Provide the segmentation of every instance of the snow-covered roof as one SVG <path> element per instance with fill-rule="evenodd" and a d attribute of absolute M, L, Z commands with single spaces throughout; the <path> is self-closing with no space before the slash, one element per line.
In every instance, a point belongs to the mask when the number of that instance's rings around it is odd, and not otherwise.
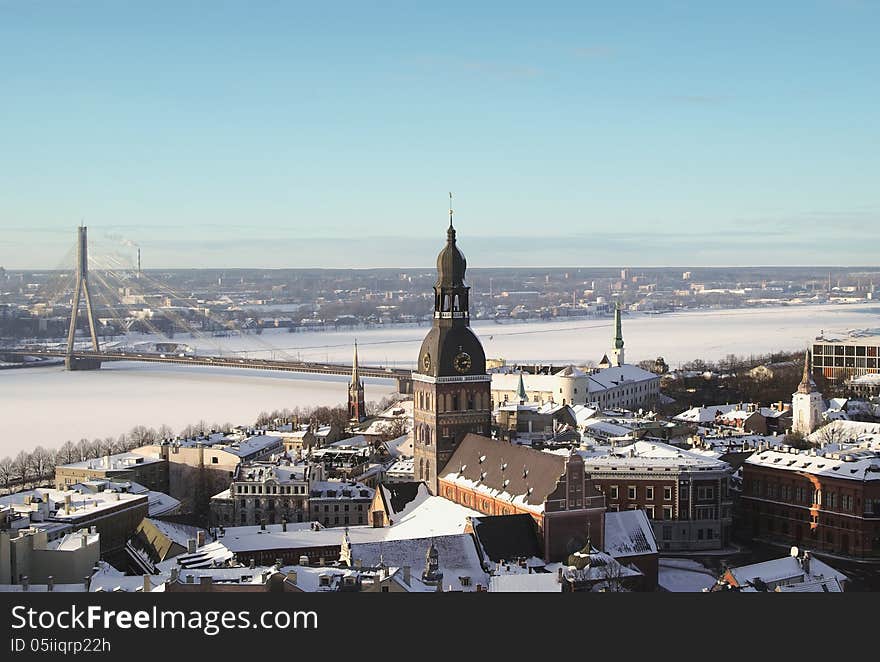
<path fill-rule="evenodd" d="M 443 590 L 475 592 L 477 583 L 487 588 L 489 581 L 489 576 L 482 567 L 474 540 L 469 534 L 456 534 L 378 542 L 353 543 L 351 547 L 351 556 L 353 560 L 361 560 L 364 565 L 375 566 L 381 561 L 386 565 L 399 567 L 410 566 L 413 570 L 412 574 L 414 578 L 419 578 L 424 567 L 426 553 L 431 543 L 437 548 L 439 569 L 443 573 L 442 584 Z M 426 586 L 424 590 L 437 590 Z"/>
<path fill-rule="evenodd" d="M 145 518 L 145 522 L 149 522 L 159 532 L 173 542 L 186 548 L 189 540 L 197 538 L 198 533 L 204 530 L 194 526 L 150 518 Z"/>
<path fill-rule="evenodd" d="M 310 492 L 310 499 L 338 499 L 342 500 L 351 499 L 372 499 L 374 495 L 374 489 L 358 482 L 345 481 L 341 480 L 329 480 L 325 481 L 312 481 L 309 486 Z"/>
<path fill-rule="evenodd" d="M 644 510 L 626 510 L 617 512 L 605 512 L 604 543 L 605 551 L 613 557 L 619 559 L 625 557 L 652 554 L 656 554 L 658 550 L 653 530 Z"/>
<path fill-rule="evenodd" d="M 625 364 L 620 366 L 613 366 L 599 370 L 589 376 L 590 381 L 589 390 L 592 393 L 598 391 L 611 389 L 626 383 L 646 382 L 659 380 L 659 375 L 642 369 L 633 365 Z"/>
<path fill-rule="evenodd" d="M 527 593 L 540 592 L 561 592 L 562 586 L 558 579 L 557 573 L 552 572 L 526 573 L 494 575 L 489 579 L 489 592 L 523 592 Z"/>
<path fill-rule="evenodd" d="M 811 558 L 809 564 L 809 574 L 804 571 L 802 559 L 791 556 L 784 557 L 763 562 L 729 569 L 731 575 L 739 586 L 743 587 L 759 579 L 768 585 L 788 584 L 826 578 L 833 578 L 843 582 L 847 581 L 848 577 L 815 557 Z"/>
<path fill-rule="evenodd" d="M 163 461 L 161 458 L 148 456 L 129 452 L 119 453 L 98 458 L 87 459 L 82 461 L 59 465 L 55 468 L 64 469 L 105 470 L 125 470 L 140 465 L 155 464 Z"/>
<path fill-rule="evenodd" d="M 676 467 L 682 469 L 701 471 L 724 471 L 730 467 L 727 463 L 710 456 L 658 442 L 637 441 L 624 447 L 616 448 L 613 452 L 598 456 L 583 452 L 586 471 L 602 471 L 618 467 Z"/>
<path fill-rule="evenodd" d="M 673 417 L 672 419 L 684 422 L 705 423 L 714 422 L 717 415 L 723 415 L 732 411 L 739 409 L 740 405 L 736 404 L 727 404 L 723 405 L 715 405 L 698 407 L 694 407 L 683 412 Z"/>
<path fill-rule="evenodd" d="M 148 516 L 154 517 L 171 514 L 177 511 L 182 503 L 179 500 L 165 493 L 154 491 L 148 491 Z"/>
<path fill-rule="evenodd" d="M 801 451 L 792 448 L 784 449 L 781 445 L 772 449 L 755 452 L 745 460 L 746 464 L 795 472 L 799 474 L 807 473 L 815 475 L 862 481 L 880 481 L 880 455 L 877 451 L 854 448 L 839 450 Z"/>
<path fill-rule="evenodd" d="M 372 443 L 368 438 L 363 435 L 356 435 L 351 437 L 339 440 L 329 445 L 328 448 L 337 449 L 357 449 L 364 448 L 371 445 Z"/>
<path fill-rule="evenodd" d="M 411 432 L 383 443 L 390 456 L 398 458 L 405 457 L 413 458 L 414 454 L 413 438 Z"/>
<path fill-rule="evenodd" d="M 108 491 L 83 493 L 78 491 L 38 488 L 38 489 L 15 493 L 0 497 L 0 504 L 11 505 L 16 510 L 27 510 L 32 507 L 25 503 L 26 497 L 37 498 L 48 503 L 50 517 L 57 521 L 71 520 L 103 510 L 117 507 L 122 503 L 147 503 L 147 495 Z M 70 496 L 70 513 L 65 513 L 65 496 Z"/>

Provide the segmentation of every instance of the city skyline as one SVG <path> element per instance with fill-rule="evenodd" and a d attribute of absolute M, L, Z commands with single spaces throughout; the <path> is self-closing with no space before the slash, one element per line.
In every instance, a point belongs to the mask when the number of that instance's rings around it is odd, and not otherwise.
<path fill-rule="evenodd" d="M 142 247 L 145 268 L 376 268 L 430 268 L 446 218 L 446 191 L 454 191 L 456 218 L 471 264 L 481 267 L 827 265 L 870 265 L 880 233 L 876 151 L 880 136 L 872 115 L 877 103 L 876 3 L 829 2 L 708 8 L 692 3 L 640 4 L 637 10 L 558 5 L 554 11 L 519 6 L 370 7 L 347 5 L 331 9 L 278 4 L 249 10 L 232 4 L 123 7 L 93 3 L 60 7 L 0 3 L 0 84 L 6 95 L 0 139 L 10 157 L 0 162 L 0 177 L 8 188 L 0 200 L 0 264 L 11 270 L 61 267 L 80 221 L 90 227 L 97 251 Z M 860 237 L 854 242 L 823 241 L 837 232 Z"/>

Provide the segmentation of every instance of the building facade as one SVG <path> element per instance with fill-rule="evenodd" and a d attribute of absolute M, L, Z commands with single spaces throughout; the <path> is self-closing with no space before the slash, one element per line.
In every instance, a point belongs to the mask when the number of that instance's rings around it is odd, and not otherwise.
<path fill-rule="evenodd" d="M 733 495 L 729 486 L 731 468 L 726 462 L 688 452 L 666 444 L 639 441 L 609 454 L 585 458 L 585 467 L 597 489 L 604 494 L 608 511 L 644 510 L 653 528 L 661 552 L 722 549 L 727 546 L 732 535 Z"/>
<path fill-rule="evenodd" d="M 743 463 L 742 524 L 740 535 L 745 539 L 757 539 L 775 544 L 804 546 L 810 550 L 863 559 L 880 559 L 880 459 L 876 450 L 858 447 L 803 451 L 785 446 L 772 447 L 766 444 Z"/>
<path fill-rule="evenodd" d="M 821 336 L 814 340 L 812 348 L 812 366 L 815 377 L 821 375 L 829 383 L 841 383 L 850 378 L 868 374 L 880 374 L 880 335 L 851 335 L 846 337 L 836 338 Z"/>

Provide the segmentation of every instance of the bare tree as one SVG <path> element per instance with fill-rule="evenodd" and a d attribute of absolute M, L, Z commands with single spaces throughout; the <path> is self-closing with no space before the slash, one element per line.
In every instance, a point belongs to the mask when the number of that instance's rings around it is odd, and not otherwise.
<path fill-rule="evenodd" d="M 23 450 L 18 453 L 13 461 L 13 475 L 16 481 L 20 481 L 23 486 L 32 475 L 30 455 Z"/>
<path fill-rule="evenodd" d="M 5 489 L 8 490 L 11 482 L 15 479 L 15 469 L 13 460 L 7 456 L 0 459 L 0 480 L 3 484 Z"/>
<path fill-rule="evenodd" d="M 29 455 L 31 473 L 35 478 L 40 479 L 52 473 L 54 469 L 53 455 L 42 446 L 37 446 Z"/>
<path fill-rule="evenodd" d="M 851 436 L 842 425 L 836 425 L 832 422 L 824 425 L 814 432 L 812 441 L 820 447 L 826 446 L 830 444 L 838 444 L 850 441 Z"/>
<path fill-rule="evenodd" d="M 175 435 L 173 430 L 170 426 L 166 424 L 162 424 L 158 429 L 158 433 L 159 437 L 163 440 L 168 439 L 173 439 Z"/>
<path fill-rule="evenodd" d="M 75 444 L 72 441 L 68 440 L 56 451 L 56 462 L 62 464 L 68 464 L 78 459 L 78 452 Z"/>

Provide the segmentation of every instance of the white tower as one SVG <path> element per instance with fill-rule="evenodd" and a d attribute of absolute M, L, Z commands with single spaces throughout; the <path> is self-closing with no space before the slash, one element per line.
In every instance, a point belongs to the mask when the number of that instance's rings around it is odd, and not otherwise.
<path fill-rule="evenodd" d="M 811 352 L 807 350 L 805 356 L 804 371 L 802 380 L 792 398 L 792 413 L 793 419 L 792 432 L 799 433 L 805 436 L 810 434 L 819 426 L 824 405 L 823 399 L 811 375 Z"/>

